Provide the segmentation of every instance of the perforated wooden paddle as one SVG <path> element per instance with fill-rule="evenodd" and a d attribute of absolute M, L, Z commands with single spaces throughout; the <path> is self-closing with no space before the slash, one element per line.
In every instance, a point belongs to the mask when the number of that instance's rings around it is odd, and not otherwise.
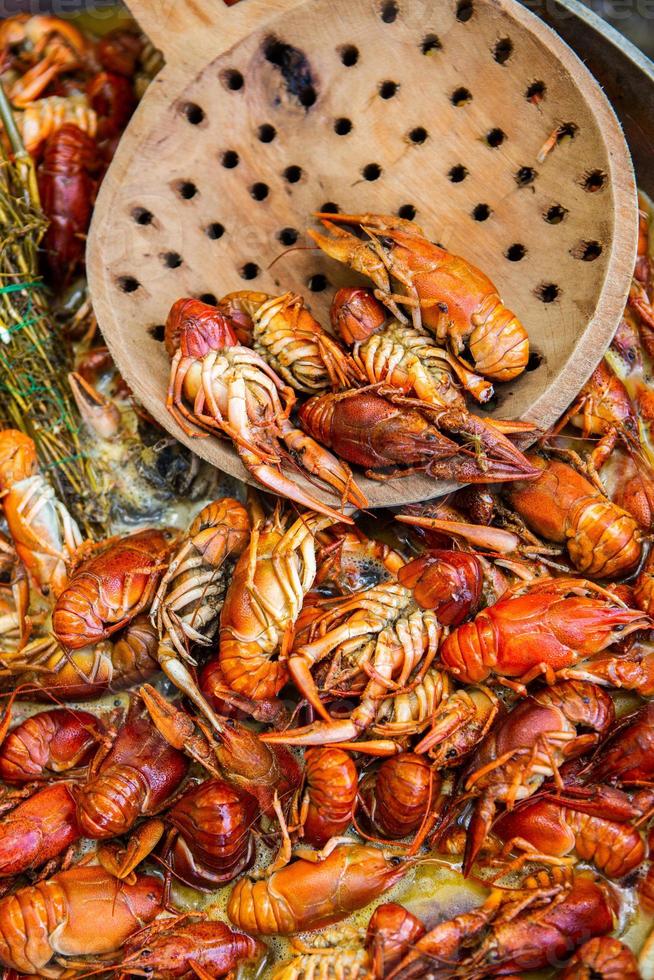
<path fill-rule="evenodd" d="M 636 196 L 630 157 L 618 123 L 602 91 L 569 47 L 537 18 L 513 0 L 247 0 L 229 8 L 217 0 L 127 0 L 139 23 L 166 55 L 166 67 L 151 86 L 125 134 L 99 195 L 88 247 L 89 282 L 100 326 L 120 371 L 143 404 L 164 427 L 218 467 L 245 480 L 246 474 L 231 445 L 214 438 L 189 440 L 164 408 L 170 365 L 161 340 L 170 303 L 184 295 L 210 299 L 241 288 L 302 293 L 325 326 L 333 288 L 356 281 L 353 274 L 314 249 L 305 233 L 313 211 L 382 212 L 415 218 L 431 238 L 483 268 L 528 329 L 533 351 L 528 369 L 516 382 L 499 386 L 495 415 L 530 419 L 545 429 L 559 416 L 600 359 L 618 323 L 628 291 L 636 244 Z M 423 476 L 378 483 L 356 476 L 373 507 L 433 497 L 444 487 Z"/>

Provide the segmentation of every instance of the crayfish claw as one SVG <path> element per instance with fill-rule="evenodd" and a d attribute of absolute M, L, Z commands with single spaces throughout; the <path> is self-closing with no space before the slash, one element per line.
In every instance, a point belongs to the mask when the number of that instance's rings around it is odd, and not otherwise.
<path fill-rule="evenodd" d="M 319 721 L 303 727 L 284 732 L 278 732 L 260 736 L 262 741 L 269 744 L 284 744 L 300 746 L 322 745 L 331 744 L 335 742 L 348 742 L 356 738 L 361 733 L 356 725 L 348 719 L 341 720 Z"/>
<path fill-rule="evenodd" d="M 364 741 L 330 742 L 330 747 L 343 749 L 345 751 L 354 751 L 366 755 L 382 758 L 389 757 L 403 753 L 405 750 L 400 742 L 393 741 L 392 739 L 368 739 Z"/>
<path fill-rule="evenodd" d="M 475 861 L 481 850 L 490 830 L 495 812 L 495 803 L 492 797 L 481 797 L 476 803 L 467 829 L 466 842 L 462 865 L 462 873 L 465 878 L 469 877 Z"/>
<path fill-rule="evenodd" d="M 309 664 L 305 658 L 301 656 L 291 656 L 288 662 L 288 670 L 297 688 L 315 711 L 323 718 L 326 723 L 331 723 L 332 719 L 321 701 L 313 678 L 311 673 Z"/>
<path fill-rule="evenodd" d="M 472 444 L 476 458 L 475 462 L 479 473 L 478 480 L 485 482 L 499 482 L 536 479 L 539 473 L 522 452 L 505 436 L 497 425 L 465 411 L 449 410 L 438 417 L 438 424 L 446 433 L 459 435 Z"/>
<path fill-rule="evenodd" d="M 332 232 L 332 236 L 328 236 L 309 228 L 307 233 L 317 246 L 330 257 L 348 266 L 357 272 L 370 278 L 384 297 L 389 297 L 391 293 L 391 285 L 388 271 L 370 242 L 363 240 L 352 234 L 334 226 L 331 221 L 323 220 L 323 224 L 328 231 Z M 393 313 L 403 320 L 403 314 L 396 308 L 392 308 Z"/>
<path fill-rule="evenodd" d="M 356 214 L 349 214 L 325 212 L 314 212 L 313 215 L 325 224 L 347 224 L 387 231 L 397 230 L 422 236 L 424 233 L 421 227 L 411 220 L 405 219 L 391 215 L 379 215 L 370 213 Z"/>
<path fill-rule="evenodd" d="M 349 524 L 354 523 L 350 517 L 330 507 L 311 495 L 286 477 L 278 468 L 262 462 L 251 452 L 239 446 L 238 453 L 246 468 L 253 478 L 266 489 L 281 496 L 294 501 L 302 506 L 318 512 L 341 522 Z"/>
<path fill-rule="evenodd" d="M 85 424 L 90 429 L 101 439 L 109 440 L 115 437 L 120 429 L 120 413 L 114 402 L 100 393 L 77 372 L 72 372 L 67 376 L 75 402 Z"/>
<path fill-rule="evenodd" d="M 511 554 L 519 550 L 521 542 L 519 536 L 510 531 L 487 525 L 481 525 L 408 513 L 409 514 L 396 514 L 395 518 L 398 522 L 409 525 L 439 531 L 453 538 L 462 538 L 477 548 L 481 548 L 495 551 L 501 554 Z"/>
<path fill-rule="evenodd" d="M 365 509 L 368 505 L 367 499 L 356 483 L 348 465 L 329 452 L 311 437 L 300 429 L 289 426 L 283 433 L 283 439 L 290 451 L 298 457 L 303 468 L 339 493 L 344 501 L 359 509 Z M 342 514 L 337 514 L 337 520 L 343 521 L 345 519 Z M 325 509 L 326 516 L 334 516 L 334 511 L 329 512 Z M 312 509 L 317 509 L 315 505 L 309 504 Z"/>
<path fill-rule="evenodd" d="M 158 691 L 149 684 L 144 684 L 139 690 L 139 694 L 155 726 L 164 739 L 173 747 L 182 750 L 194 727 L 192 721 L 184 712 L 180 711 L 163 697 Z"/>
<path fill-rule="evenodd" d="M 158 818 L 147 821 L 131 833 L 130 838 L 125 848 L 111 841 L 98 846 L 97 855 L 100 864 L 111 874 L 117 878 L 133 884 L 135 879 L 134 870 L 154 849 L 162 838 L 165 828 L 164 822 Z"/>

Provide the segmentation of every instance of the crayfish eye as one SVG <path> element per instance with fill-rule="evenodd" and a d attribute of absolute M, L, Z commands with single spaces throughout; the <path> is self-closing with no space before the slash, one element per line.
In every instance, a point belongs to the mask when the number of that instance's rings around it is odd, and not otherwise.
<path fill-rule="evenodd" d="M 393 248 L 394 244 L 392 238 L 384 236 L 379 239 L 380 242 L 383 247 L 389 249 Z"/>
<path fill-rule="evenodd" d="M 392 856 L 389 860 L 389 864 L 392 866 L 396 867 L 402 864 L 403 863 L 403 859 L 399 856 Z"/>

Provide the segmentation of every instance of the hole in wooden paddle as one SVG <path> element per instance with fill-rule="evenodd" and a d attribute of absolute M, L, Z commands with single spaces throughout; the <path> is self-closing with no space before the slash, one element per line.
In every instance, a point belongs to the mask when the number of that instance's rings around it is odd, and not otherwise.
<path fill-rule="evenodd" d="M 282 244 L 286 246 L 292 246 L 297 240 L 299 236 L 299 232 L 294 228 L 290 227 L 286 227 L 279 232 L 277 237 Z"/>
<path fill-rule="evenodd" d="M 366 181 L 375 181 L 381 176 L 382 170 L 378 163 L 369 163 L 362 170 L 362 175 Z"/>
<path fill-rule="evenodd" d="M 317 94 L 313 86 L 306 86 L 299 95 L 299 100 L 302 106 L 309 109 L 315 102 L 317 98 Z"/>
<path fill-rule="evenodd" d="M 253 199 L 260 202 L 266 199 L 269 193 L 269 186 L 263 182 L 255 182 L 250 189 L 250 193 Z"/>
<path fill-rule="evenodd" d="M 346 67 L 352 67 L 358 62 L 359 56 L 359 52 L 356 46 L 352 45 L 344 45 L 339 52 L 342 64 Z"/>
<path fill-rule="evenodd" d="M 456 18 L 461 22 L 467 22 L 472 18 L 474 11 L 474 7 L 473 0 L 458 0 L 456 8 Z"/>
<path fill-rule="evenodd" d="M 221 74 L 221 80 L 226 88 L 231 91 L 237 91 L 243 88 L 244 82 L 243 76 L 240 71 L 233 69 L 226 69 Z"/>
<path fill-rule="evenodd" d="M 599 191 L 604 187 L 606 180 L 606 175 L 602 170 L 596 169 L 585 174 L 582 183 L 583 188 L 588 192 L 593 193 Z"/>
<path fill-rule="evenodd" d="M 473 208 L 472 215 L 475 220 L 481 222 L 487 220 L 490 216 L 492 212 L 490 206 L 484 203 L 479 203 Z"/>
<path fill-rule="evenodd" d="M 409 132 L 409 139 L 413 144 L 419 145 L 425 142 L 428 136 L 427 130 L 423 127 L 419 126 L 420 127 L 416 127 Z"/>
<path fill-rule="evenodd" d="M 173 269 L 179 268 L 182 264 L 183 260 L 180 254 L 172 250 L 161 254 L 161 258 L 163 263 L 166 268 Z"/>
<path fill-rule="evenodd" d="M 163 342 L 165 334 L 165 324 L 157 324 L 149 327 L 147 332 L 155 341 L 159 342 Z"/>
<path fill-rule="evenodd" d="M 388 24 L 394 22 L 397 18 L 399 11 L 399 7 L 395 0 L 385 0 L 381 7 L 380 15 L 383 22 Z"/>
<path fill-rule="evenodd" d="M 217 240 L 221 238 L 225 231 L 224 227 L 221 223 L 217 222 L 213 222 L 206 227 L 205 232 L 208 237 L 213 240 Z"/>
<path fill-rule="evenodd" d="M 256 264 L 252 262 L 248 262 L 243 265 L 240 271 L 240 277 L 246 280 L 251 280 L 257 277 L 259 273 L 259 268 Z"/>
<path fill-rule="evenodd" d="M 126 275 L 124 276 L 120 276 L 116 281 L 120 290 L 125 293 L 130 293 L 135 291 L 139 288 L 140 284 L 137 279 L 132 276 Z"/>
<path fill-rule="evenodd" d="M 521 187 L 526 187 L 533 183 L 537 176 L 537 172 L 533 167 L 527 166 L 521 166 L 515 175 L 516 184 Z"/>
<path fill-rule="evenodd" d="M 456 107 L 460 107 L 468 103 L 472 100 L 472 93 L 465 87 L 459 87 L 453 91 L 449 101 Z"/>
<path fill-rule="evenodd" d="M 581 241 L 570 250 L 573 257 L 582 261 L 590 262 L 594 261 L 602 254 L 603 248 L 601 244 L 597 241 Z"/>
<path fill-rule="evenodd" d="M 520 243 L 514 243 L 507 248 L 505 255 L 508 260 L 513 262 L 517 262 L 523 259 L 527 251 L 524 245 Z"/>
<path fill-rule="evenodd" d="M 307 281 L 308 288 L 313 292 L 320 292 L 324 290 L 328 283 L 326 276 L 319 273 L 310 277 Z"/>
<path fill-rule="evenodd" d="M 264 143 L 269 143 L 273 141 L 276 135 L 276 128 L 270 124 L 263 124 L 259 127 L 257 135 L 260 141 Z"/>
<path fill-rule="evenodd" d="M 432 54 L 437 51 L 442 50 L 442 43 L 437 34 L 430 33 L 424 37 L 421 43 L 421 50 L 424 55 Z"/>
<path fill-rule="evenodd" d="M 189 200 L 196 196 L 198 190 L 195 184 L 190 181 L 179 181 L 175 186 L 180 197 L 185 200 Z"/>
<path fill-rule="evenodd" d="M 399 86 L 395 81 L 390 80 L 386 80 L 380 83 L 379 90 L 380 97 L 387 100 L 395 96 L 398 90 Z"/>
<path fill-rule="evenodd" d="M 190 102 L 186 102 L 182 107 L 182 112 L 187 120 L 192 125 L 199 125 L 205 120 L 205 113 L 201 106 L 196 103 Z"/>
<path fill-rule="evenodd" d="M 566 216 L 568 212 L 566 208 L 559 204 L 554 204 L 549 206 L 544 213 L 544 220 L 551 224 L 558 224 L 562 222 Z"/>
<path fill-rule="evenodd" d="M 496 148 L 502 145 L 506 138 L 506 134 L 501 129 L 496 127 L 490 130 L 486 135 L 486 142 L 489 147 Z"/>
<path fill-rule="evenodd" d="M 222 166 L 228 169 L 232 169 L 239 165 L 239 154 L 234 150 L 228 150 L 222 153 L 221 160 Z"/>
<path fill-rule="evenodd" d="M 461 164 L 454 165 L 448 173 L 448 177 L 451 182 L 456 183 L 462 182 L 467 177 L 469 172 L 465 166 Z"/>
<path fill-rule="evenodd" d="M 540 80 L 536 80 L 529 85 L 525 93 L 525 98 L 532 104 L 536 105 L 543 101 L 546 93 L 546 84 Z"/>
<path fill-rule="evenodd" d="M 150 225 L 152 222 L 154 217 L 151 211 L 143 207 L 134 207 L 131 213 L 133 220 L 138 224 L 144 226 Z"/>
<path fill-rule="evenodd" d="M 352 124 L 351 120 L 345 117 L 341 117 L 335 121 L 334 126 L 334 130 L 337 135 L 342 136 L 347 135 L 352 129 Z"/>
<path fill-rule="evenodd" d="M 493 56 L 495 61 L 503 66 L 509 59 L 513 51 L 513 42 L 509 37 L 505 37 L 498 40 L 494 46 L 493 51 Z"/>
<path fill-rule="evenodd" d="M 548 304 L 556 301 L 560 294 L 560 289 L 558 285 L 554 283 L 541 283 L 536 287 L 535 294 L 542 302 Z"/>
<path fill-rule="evenodd" d="M 565 140 L 571 140 L 575 138 L 578 132 L 578 126 L 573 122 L 567 122 L 559 125 L 556 137 L 556 141 L 558 145 Z"/>

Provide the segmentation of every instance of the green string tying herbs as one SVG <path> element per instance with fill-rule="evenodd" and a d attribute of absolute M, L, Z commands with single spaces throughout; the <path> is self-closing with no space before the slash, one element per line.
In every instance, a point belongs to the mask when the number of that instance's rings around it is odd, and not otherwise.
<path fill-rule="evenodd" d="M 41 211 L 34 163 L 22 144 L 8 100 L 0 84 L 0 117 L 12 147 L 12 159 L 0 148 L 0 424 L 19 428 L 35 441 L 41 465 L 85 532 L 91 535 L 94 523 L 94 497 L 99 487 L 91 462 L 83 451 L 80 436 L 80 419 L 70 393 L 67 376 L 72 367 L 69 346 L 49 312 L 47 289 L 38 277 L 38 248 L 47 226 L 47 220 Z"/>

